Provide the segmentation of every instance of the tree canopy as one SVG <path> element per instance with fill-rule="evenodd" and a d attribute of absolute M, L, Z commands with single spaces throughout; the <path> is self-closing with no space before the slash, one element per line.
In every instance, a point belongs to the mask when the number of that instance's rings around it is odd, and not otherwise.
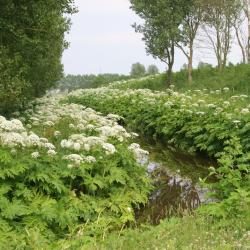
<path fill-rule="evenodd" d="M 63 71 L 63 67 L 61 63 L 62 52 L 68 45 L 64 38 L 64 34 L 70 29 L 70 21 L 67 15 L 76 12 L 73 0 L 35 0 L 37 1 L 24 0 L 20 1 L 14 0 L 5 1 L 1 0 L 0 27 L 0 113 L 9 113 L 15 109 L 23 106 L 26 102 L 34 97 L 38 97 L 44 94 L 46 90 L 53 86 L 62 77 Z"/>
<path fill-rule="evenodd" d="M 142 64 L 138 62 L 136 63 L 135 63 L 131 66 L 131 70 L 130 74 L 132 77 L 136 77 L 135 78 L 144 76 L 146 72 L 145 66 Z"/>

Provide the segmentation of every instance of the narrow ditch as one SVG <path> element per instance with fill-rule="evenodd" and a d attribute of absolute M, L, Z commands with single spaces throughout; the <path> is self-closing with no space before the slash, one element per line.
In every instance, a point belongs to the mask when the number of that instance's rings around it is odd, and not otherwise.
<path fill-rule="evenodd" d="M 209 203 L 211 200 L 206 197 L 208 189 L 199 185 L 199 179 L 208 176 L 209 172 L 208 168 L 212 166 L 216 166 L 216 162 L 213 160 L 195 156 L 184 154 L 172 149 L 161 146 L 163 145 L 149 143 L 144 140 L 140 139 L 139 142 L 143 149 L 149 150 L 149 158 L 144 160 L 148 165 L 148 172 L 153 181 L 154 189 L 151 194 L 147 205 L 140 208 L 136 213 L 137 223 L 145 223 L 158 224 L 163 218 L 174 216 L 181 216 L 186 213 L 190 212 L 198 207 L 202 204 Z"/>

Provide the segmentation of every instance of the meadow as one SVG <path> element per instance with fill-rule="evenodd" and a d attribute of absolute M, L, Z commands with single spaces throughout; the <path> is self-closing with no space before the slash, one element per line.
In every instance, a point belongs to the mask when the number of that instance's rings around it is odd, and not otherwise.
<path fill-rule="evenodd" d="M 67 94 L 49 95 L 31 102 L 26 112 L 15 112 L 12 119 L 0 118 L 1 192 L 0 215 L 0 249 L 228 249 L 248 249 L 250 245 L 250 184 L 249 168 L 250 158 L 250 111 L 249 96 L 245 94 L 237 94 L 228 87 L 212 90 L 208 88 L 184 91 L 177 91 L 173 86 L 166 91 L 155 91 L 147 89 L 134 89 L 126 88 L 133 80 L 112 83 L 108 86 L 94 89 L 77 90 Z M 216 180 L 211 183 L 200 177 L 200 184 L 210 189 L 209 195 L 214 201 L 200 206 L 196 211 L 186 211 L 180 216 L 172 216 L 161 221 L 159 225 L 141 224 L 136 219 L 135 212 L 148 202 L 150 193 L 153 189 L 152 182 L 147 172 L 147 159 L 149 152 L 143 149 L 137 142 L 138 134 L 164 146 L 170 146 L 181 152 L 212 158 L 218 165 L 209 167 L 209 176 Z M 149 80 L 144 78 L 140 82 Z"/>

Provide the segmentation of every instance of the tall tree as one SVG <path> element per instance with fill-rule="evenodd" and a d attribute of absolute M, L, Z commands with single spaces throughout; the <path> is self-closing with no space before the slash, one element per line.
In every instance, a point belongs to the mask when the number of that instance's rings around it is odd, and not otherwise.
<path fill-rule="evenodd" d="M 223 69 L 226 65 L 231 47 L 233 39 L 232 32 L 234 15 L 236 10 L 236 0 L 211 0 L 206 2 L 205 6 L 206 10 L 206 13 L 204 17 L 204 21 L 205 25 L 203 27 L 204 32 L 207 36 L 208 40 L 212 47 L 216 56 L 219 71 Z"/>
<path fill-rule="evenodd" d="M 245 15 L 246 15 L 248 23 L 248 44 L 247 49 L 248 59 L 248 63 L 250 63 L 250 0 L 242 0 L 243 2 Z"/>
<path fill-rule="evenodd" d="M 235 0 L 238 7 L 233 16 L 233 24 L 237 41 L 239 46 L 241 50 L 242 56 L 242 61 L 244 64 L 247 63 L 248 57 L 248 39 L 246 35 L 246 33 L 244 29 L 245 23 L 246 18 L 245 5 L 244 1 L 240 0 Z"/>
<path fill-rule="evenodd" d="M 201 2 L 198 0 L 194 0 L 191 5 L 187 14 L 183 20 L 182 24 L 181 25 L 181 33 L 182 39 L 176 43 L 176 46 L 180 49 L 181 49 L 185 56 L 187 57 L 188 61 L 188 78 L 189 82 L 192 82 L 193 59 L 194 51 L 194 43 L 197 33 L 198 29 L 201 25 L 202 19 L 203 10 Z"/>
<path fill-rule="evenodd" d="M 176 43 L 180 41 L 181 38 L 180 33 L 180 25 L 188 12 L 191 0 L 156 0 L 152 1 L 144 0 L 131 0 L 132 8 L 144 21 L 144 24 L 140 25 L 135 24 L 134 26 L 136 31 L 143 34 L 143 39 L 146 45 L 146 49 L 148 53 L 159 59 L 167 64 L 167 87 L 172 83 L 172 73 L 175 57 L 175 49 Z"/>
<path fill-rule="evenodd" d="M 19 1 L 15 0 L 7 0 L 9 1 L 0 0 L 1 5 L 0 22 L 0 54 L 1 60 L 5 59 L 13 66 L 7 70 L 5 67 L 0 67 L 0 87 L 1 91 L 0 98 L 0 112 L 9 112 L 20 104 L 33 97 L 40 96 L 49 88 L 55 84 L 57 80 L 61 78 L 63 70 L 61 62 L 62 51 L 66 48 L 67 44 L 64 39 L 64 34 L 70 29 L 70 20 L 64 15 L 76 12 L 72 0 L 38 0 L 34 1 L 26 0 Z M 9 103 L 5 108 L 1 103 Z M 20 82 L 25 83 L 22 87 L 19 86 Z M 7 100 L 16 99 L 11 103 Z M 8 77 L 4 77 L 7 73 Z"/>

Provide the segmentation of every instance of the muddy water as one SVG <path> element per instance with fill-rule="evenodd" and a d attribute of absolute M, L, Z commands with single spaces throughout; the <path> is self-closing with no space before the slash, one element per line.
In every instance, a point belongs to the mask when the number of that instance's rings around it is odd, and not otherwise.
<path fill-rule="evenodd" d="M 176 152 L 172 149 L 162 149 L 162 145 L 153 145 L 140 140 L 142 147 L 150 152 L 150 155 L 148 161 L 148 171 L 153 181 L 154 189 L 146 206 L 141 208 L 137 213 L 138 222 L 142 223 L 149 222 L 157 225 L 161 219 L 175 215 L 183 215 L 183 214 L 191 211 L 199 206 L 200 204 L 210 202 L 206 197 L 207 189 L 198 185 L 199 179 L 208 176 L 208 167 L 217 165 L 214 161 L 198 157 L 183 154 Z"/>

